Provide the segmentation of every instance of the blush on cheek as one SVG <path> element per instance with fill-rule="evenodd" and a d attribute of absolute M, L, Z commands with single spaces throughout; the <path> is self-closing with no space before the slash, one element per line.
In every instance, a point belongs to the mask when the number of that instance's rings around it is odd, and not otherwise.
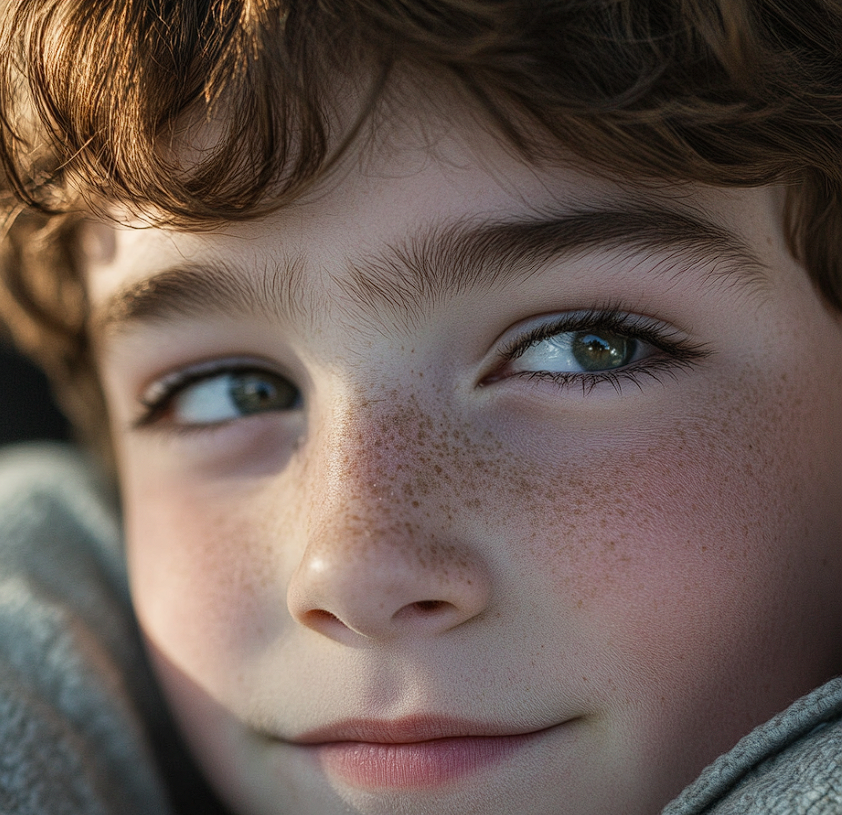
<path fill-rule="evenodd" d="M 797 553 L 813 515 L 827 513 L 826 507 L 817 507 L 809 485 L 814 482 L 815 464 L 828 440 L 811 429 L 799 432 L 785 413 L 775 383 L 767 383 L 768 392 L 733 386 L 720 393 L 701 394 L 695 417 L 678 420 L 669 415 L 642 422 L 626 433 L 606 434 L 573 450 L 550 444 L 542 445 L 542 460 L 511 458 L 510 478 L 518 479 L 519 512 L 531 541 L 544 544 L 542 554 L 547 564 L 557 564 L 560 578 L 582 574 L 581 587 L 614 584 L 612 590 L 635 584 L 656 587 L 655 594 L 669 594 L 671 590 L 692 596 L 702 575 L 724 589 L 765 574 L 773 584 Z"/>
<path fill-rule="evenodd" d="M 127 541 L 133 598 L 144 632 L 169 659 L 187 673 L 222 687 L 235 680 L 238 663 L 245 664 L 266 640 L 276 636 L 284 601 L 271 588 L 278 571 L 277 549 L 274 545 L 277 527 L 255 511 L 255 499 L 231 484 L 220 486 L 176 485 L 163 478 L 152 479 L 127 501 Z"/>
<path fill-rule="evenodd" d="M 706 416 L 656 428 L 580 455 L 575 468 L 560 462 L 553 479 L 552 453 L 540 463 L 511 462 L 522 484 L 523 546 L 517 550 L 517 568 L 528 571 L 534 592 L 556 594 L 559 614 L 575 616 L 586 639 L 581 652 L 595 655 L 593 671 L 611 677 L 618 692 L 611 703 L 630 706 L 622 716 L 639 718 L 637 726 L 652 731 L 649 747 L 657 761 L 658 744 L 688 743 L 703 765 L 751 729 L 842 669 L 837 624 L 842 609 L 839 553 L 836 544 L 842 524 L 837 500 L 812 494 L 816 464 L 826 457 L 827 435 L 814 432 L 820 416 L 806 416 L 803 428 L 794 429 L 771 392 L 742 403 L 723 395 Z M 839 449 L 838 429 L 830 447 Z"/>

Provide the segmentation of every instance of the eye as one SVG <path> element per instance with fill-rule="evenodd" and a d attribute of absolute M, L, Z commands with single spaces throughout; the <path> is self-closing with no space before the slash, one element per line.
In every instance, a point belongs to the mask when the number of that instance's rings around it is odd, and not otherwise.
<path fill-rule="evenodd" d="M 284 377 L 270 371 L 252 368 L 234 368 L 178 373 L 153 385 L 142 399 L 146 411 L 136 425 L 147 426 L 163 420 L 184 427 L 197 427 L 221 424 L 259 413 L 296 410 L 301 405 L 301 395 L 299 389 Z"/>
<path fill-rule="evenodd" d="M 657 320 L 609 308 L 563 314 L 552 320 L 543 320 L 527 330 L 522 330 L 500 351 L 503 363 L 494 374 L 484 380 L 484 385 L 510 377 L 525 377 L 551 380 L 560 385 L 579 385 L 585 393 L 602 382 L 608 382 L 619 391 L 622 381 L 630 381 L 640 387 L 643 377 L 658 379 L 661 373 L 674 374 L 677 369 L 686 367 L 708 355 L 703 346 L 692 344 L 675 329 Z"/>
<path fill-rule="evenodd" d="M 646 344 L 634 338 L 609 330 L 596 329 L 588 331 L 563 332 L 539 341 L 529 347 L 513 361 L 509 369 L 512 373 L 524 371 L 540 371 L 564 373 L 590 373 L 624 368 L 646 351 Z"/>

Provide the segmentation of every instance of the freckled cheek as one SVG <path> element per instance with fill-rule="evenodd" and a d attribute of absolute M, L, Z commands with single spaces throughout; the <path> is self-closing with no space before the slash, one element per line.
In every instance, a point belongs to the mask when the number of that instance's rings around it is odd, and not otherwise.
<path fill-rule="evenodd" d="M 791 407 L 770 391 L 739 402 L 724 395 L 691 420 L 658 423 L 601 445 L 590 441 L 575 450 L 543 444 L 541 460 L 511 462 L 511 518 L 496 520 L 501 535 L 521 543 L 509 549 L 513 569 L 530 581 L 536 594 L 550 596 L 561 614 L 576 618 L 579 635 L 601 636 L 609 659 L 613 649 L 639 671 L 685 677 L 701 666 L 721 665 L 723 653 L 739 648 L 740 659 L 776 662 L 786 647 L 803 649 L 817 671 L 815 654 L 830 643 L 807 616 L 822 613 L 821 597 L 838 596 L 840 566 L 835 544 L 840 531 L 839 500 L 829 486 L 839 465 L 829 465 L 827 449 L 839 449 L 839 432 L 820 433 L 822 407 L 813 414 L 801 412 L 802 421 L 793 427 Z M 514 521 L 523 519 L 519 534 Z"/>
<path fill-rule="evenodd" d="M 615 448 L 608 453 L 593 450 L 571 467 L 568 461 L 550 475 L 545 475 L 533 490 L 521 490 L 517 511 L 522 519 L 519 545 L 509 553 L 517 563 L 577 610 L 595 604 L 643 603 L 662 604 L 671 593 L 684 592 L 683 581 L 694 581 L 704 572 L 723 573 L 746 552 L 746 541 L 735 541 L 747 524 L 728 494 L 726 469 L 718 458 L 686 454 L 667 447 L 642 454 Z M 546 474 L 548 461 L 539 468 Z"/>
<path fill-rule="evenodd" d="M 665 421 L 627 435 L 585 441 L 580 445 L 541 445 L 541 456 L 528 461 L 512 456 L 508 476 L 509 488 L 501 490 L 499 505 L 508 507 L 493 524 L 522 541 L 512 554 L 525 567 L 542 573 L 578 606 L 598 597 L 652 594 L 652 603 L 673 595 L 693 595 L 701 577 L 713 584 L 712 591 L 732 591 L 749 569 L 774 567 L 776 541 L 793 523 L 790 495 L 804 475 L 801 463 L 787 459 L 787 448 L 754 417 L 737 425 L 721 411 L 708 420 L 704 417 L 679 424 Z"/>

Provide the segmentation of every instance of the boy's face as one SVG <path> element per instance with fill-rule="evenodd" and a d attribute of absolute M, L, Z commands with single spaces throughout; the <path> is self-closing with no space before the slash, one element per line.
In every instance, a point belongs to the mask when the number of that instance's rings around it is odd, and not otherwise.
<path fill-rule="evenodd" d="M 305 201 L 267 218 L 208 233 L 92 229 L 89 284 L 125 502 L 129 564 L 136 608 L 162 681 L 207 774 L 237 811 L 252 814 L 425 813 L 651 815 L 746 731 L 842 668 L 838 623 L 842 609 L 842 329 L 783 245 L 779 191 L 624 187 L 569 168 L 531 168 L 467 120 L 413 140 L 409 128 L 363 154 Z"/>

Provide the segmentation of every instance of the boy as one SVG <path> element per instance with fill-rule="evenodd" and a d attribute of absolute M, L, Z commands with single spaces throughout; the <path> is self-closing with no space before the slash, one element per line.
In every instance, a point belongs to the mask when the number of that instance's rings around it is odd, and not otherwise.
<path fill-rule="evenodd" d="M 842 333 L 838 242 L 842 234 L 842 6 L 838 3 L 450 2 L 20 2 L 9 3 L 3 25 L 3 153 L 10 190 L 6 272 L 10 326 L 52 374 L 78 427 L 114 461 L 121 492 L 132 600 L 158 680 L 207 779 L 236 813 L 496 813 L 646 815 L 660 811 L 714 759 L 799 697 L 820 689 L 753 736 L 685 792 L 671 812 L 840 811 L 838 754 L 842 658 Z"/>

